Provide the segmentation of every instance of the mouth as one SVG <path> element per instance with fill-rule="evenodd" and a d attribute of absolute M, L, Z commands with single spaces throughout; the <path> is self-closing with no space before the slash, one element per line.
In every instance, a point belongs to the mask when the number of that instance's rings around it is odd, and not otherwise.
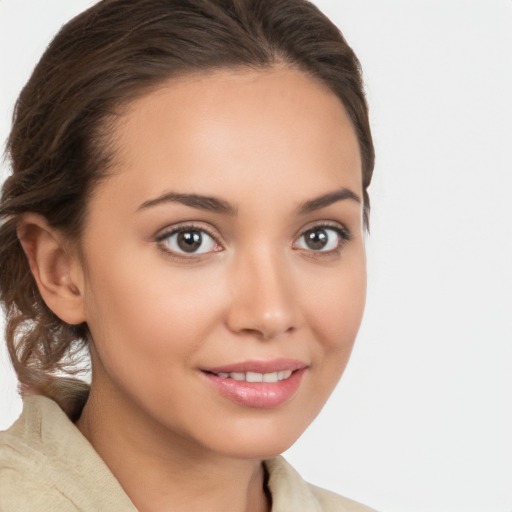
<path fill-rule="evenodd" d="M 224 397 L 239 405 L 255 408 L 272 408 L 280 406 L 291 399 L 298 391 L 303 377 L 308 368 L 307 364 L 299 361 L 283 359 L 267 362 L 258 361 L 239 363 L 222 367 L 202 369 L 202 373 L 213 387 Z"/>
<path fill-rule="evenodd" d="M 217 377 L 225 379 L 232 379 L 236 381 L 254 383 L 262 382 L 271 383 L 282 381 L 289 378 L 292 374 L 292 370 L 283 370 L 281 371 L 268 373 L 250 372 L 218 372 L 220 373 L 207 372 Z"/>

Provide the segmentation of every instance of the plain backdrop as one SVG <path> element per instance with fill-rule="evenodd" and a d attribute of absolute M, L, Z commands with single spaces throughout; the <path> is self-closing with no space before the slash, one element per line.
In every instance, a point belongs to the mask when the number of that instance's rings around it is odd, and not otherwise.
<path fill-rule="evenodd" d="M 512 512 L 512 84 L 512 0 L 383 1 L 379 0 L 319 0 L 315 1 L 341 29 L 363 63 L 378 161 L 371 190 L 372 202 L 371 234 L 367 242 L 369 277 L 367 310 L 353 355 L 342 381 L 317 420 L 286 455 L 306 479 L 386 512 Z M 95 2 L 88 0 L 0 0 L 0 139 L 6 140 L 14 100 L 52 35 L 69 18 Z M 0 365 L 0 430 L 8 427 L 22 410 L 14 378 L 2 346 Z"/>

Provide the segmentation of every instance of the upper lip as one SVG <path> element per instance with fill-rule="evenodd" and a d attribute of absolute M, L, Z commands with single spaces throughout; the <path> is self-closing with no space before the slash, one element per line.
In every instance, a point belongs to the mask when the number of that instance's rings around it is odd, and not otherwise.
<path fill-rule="evenodd" d="M 290 359 L 276 359 L 274 360 L 265 361 L 257 360 L 239 362 L 221 366 L 202 368 L 203 371 L 217 374 L 220 373 L 244 373 L 248 372 L 261 373 L 263 374 L 289 370 L 293 371 L 305 368 L 309 365 L 301 361 Z"/>

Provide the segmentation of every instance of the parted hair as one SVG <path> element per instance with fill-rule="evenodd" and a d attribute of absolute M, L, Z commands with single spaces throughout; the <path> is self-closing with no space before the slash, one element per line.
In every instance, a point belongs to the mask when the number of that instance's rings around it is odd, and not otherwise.
<path fill-rule="evenodd" d="M 79 371 L 75 359 L 87 345 L 87 324 L 73 325 L 65 323 L 50 310 L 41 297 L 17 235 L 17 229 L 24 213 L 31 212 L 44 216 L 49 225 L 78 245 L 86 215 L 88 198 L 94 188 L 108 173 L 112 156 L 110 135 L 120 108 L 168 80 L 183 74 L 230 68 L 260 69 L 282 64 L 300 70 L 327 86 L 342 102 L 358 138 L 362 164 L 364 222 L 368 227 L 369 201 L 367 192 L 374 166 L 374 152 L 359 61 L 336 26 L 312 4 L 305 0 L 103 0 L 65 24 L 47 48 L 17 100 L 6 149 L 11 173 L 3 185 L 0 203 L 0 299 L 6 315 L 6 344 L 22 389 L 31 389 L 55 399 L 66 411 L 76 391 L 85 389 L 85 384 L 73 377 Z"/>

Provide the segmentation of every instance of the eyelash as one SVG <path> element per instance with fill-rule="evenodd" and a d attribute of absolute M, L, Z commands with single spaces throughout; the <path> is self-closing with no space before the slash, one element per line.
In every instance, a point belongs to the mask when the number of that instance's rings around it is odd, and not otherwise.
<path fill-rule="evenodd" d="M 307 252 L 309 256 L 319 258 L 333 256 L 337 256 L 341 251 L 347 242 L 348 242 L 352 239 L 352 235 L 348 229 L 337 224 L 323 223 L 319 224 L 315 224 L 302 231 L 301 235 L 294 241 L 294 246 L 308 233 L 319 230 L 328 231 L 334 231 L 338 238 L 338 242 L 335 248 L 324 251 L 297 247 L 296 250 L 303 250 Z"/>
<path fill-rule="evenodd" d="M 218 241 L 218 237 L 205 227 L 191 224 L 181 225 L 166 231 L 156 236 L 156 241 L 160 249 L 165 255 L 175 259 L 189 261 L 198 259 L 204 255 L 222 251 L 224 249 Z M 316 257 L 326 257 L 338 255 L 346 243 L 352 239 L 350 231 L 344 227 L 328 223 L 322 223 L 313 225 L 302 231 L 300 235 L 294 240 L 293 247 L 296 250 L 305 251 L 309 256 Z M 216 247 L 215 249 L 202 252 L 192 252 L 188 254 L 174 250 L 169 248 L 165 241 L 176 235 L 187 232 L 204 233 L 208 236 Z M 334 231 L 338 237 L 338 242 L 336 247 L 326 251 L 310 249 L 302 247 L 296 247 L 297 243 L 308 233 L 316 230 Z"/>
<path fill-rule="evenodd" d="M 217 240 L 218 237 L 204 227 L 192 224 L 179 226 L 164 232 L 156 237 L 156 240 L 162 252 L 166 255 L 176 259 L 189 260 L 197 259 L 202 256 L 214 252 L 219 252 L 223 250 L 222 246 Z M 170 249 L 164 242 L 173 236 L 182 233 L 188 233 L 186 232 L 205 233 L 209 237 L 216 246 L 220 247 L 220 249 L 199 253 L 191 253 L 187 255 L 185 252 L 180 252 Z"/>

